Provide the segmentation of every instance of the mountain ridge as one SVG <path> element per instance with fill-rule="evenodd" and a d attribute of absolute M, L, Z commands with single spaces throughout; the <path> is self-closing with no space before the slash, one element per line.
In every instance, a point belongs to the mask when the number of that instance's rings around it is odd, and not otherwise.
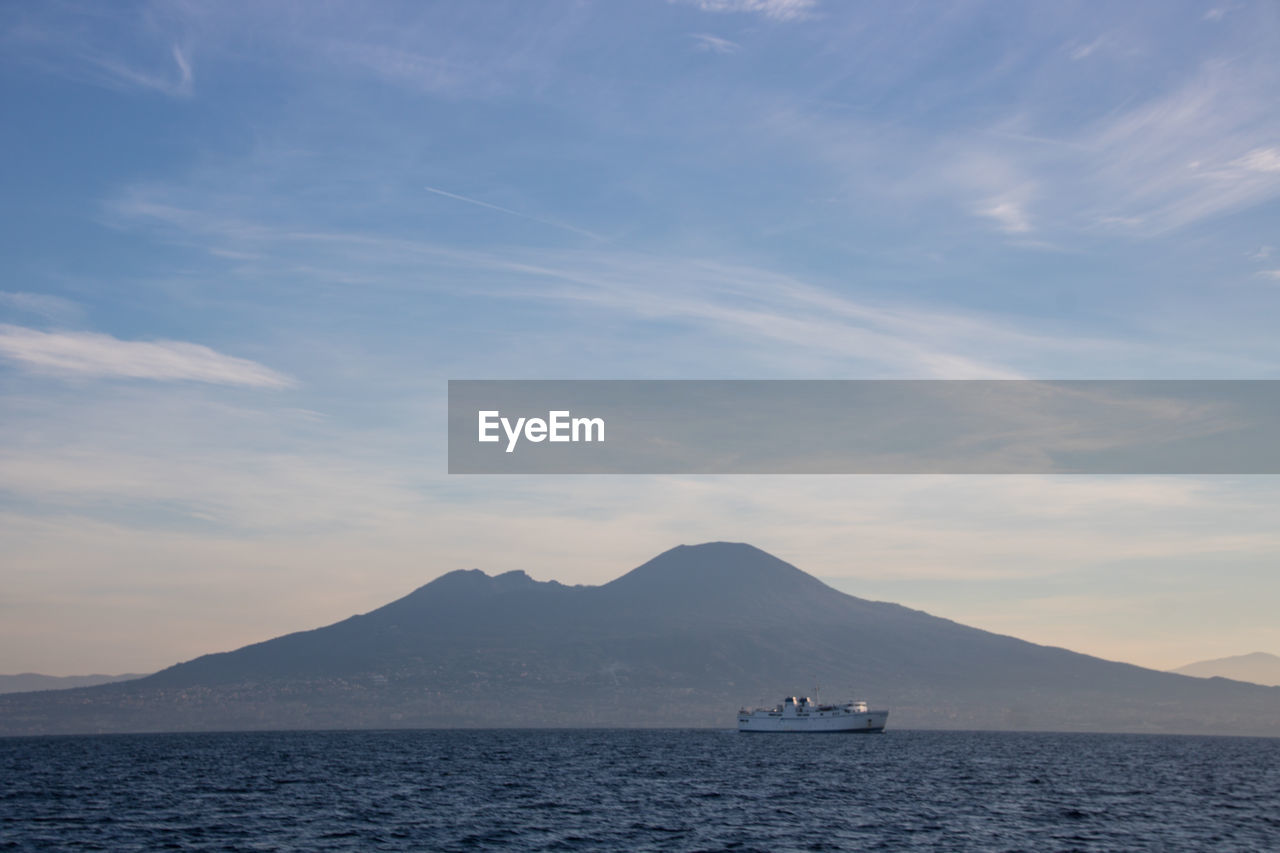
<path fill-rule="evenodd" d="M 1266 686 L 1280 686 L 1280 656 L 1264 652 L 1251 653 L 1195 662 L 1170 671 L 1194 677 L 1207 678 L 1223 678 Z"/>

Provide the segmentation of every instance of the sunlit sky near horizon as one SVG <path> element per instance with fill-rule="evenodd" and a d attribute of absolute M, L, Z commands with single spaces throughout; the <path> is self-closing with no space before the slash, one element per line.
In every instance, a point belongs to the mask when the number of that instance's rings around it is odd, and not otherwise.
<path fill-rule="evenodd" d="M 0 672 L 140 672 L 368 611 L 452 569 L 476 567 L 574 583 L 603 583 L 678 543 L 750 541 L 853 595 L 898 602 L 999 633 L 1159 668 L 1256 651 L 1280 653 L 1277 477 L 450 477 L 444 473 L 447 378 L 1280 378 L 1280 7 L 1273 3 L 839 3 L 816 0 L 650 0 L 646 2 L 438 3 L 13 3 L 0 10 L 0 145 L 5 167 L 0 294 Z"/>

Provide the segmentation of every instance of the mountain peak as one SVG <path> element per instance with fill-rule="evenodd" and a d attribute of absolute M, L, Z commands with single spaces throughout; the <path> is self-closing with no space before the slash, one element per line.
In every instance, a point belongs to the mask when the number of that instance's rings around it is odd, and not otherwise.
<path fill-rule="evenodd" d="M 537 587 L 543 584 L 535 580 L 522 570 L 515 570 L 492 576 L 479 569 L 459 570 L 449 572 L 439 577 L 412 593 L 410 597 L 415 597 L 421 594 L 442 595 L 450 595 L 493 594 Z"/>
<path fill-rule="evenodd" d="M 605 588 L 630 591 L 667 589 L 688 592 L 699 590 L 722 592 L 749 587 L 759 592 L 777 593 L 823 587 L 821 582 L 792 565 L 754 546 L 744 543 L 718 541 L 691 545 L 681 545 L 664 552 L 612 582 L 605 584 Z"/>

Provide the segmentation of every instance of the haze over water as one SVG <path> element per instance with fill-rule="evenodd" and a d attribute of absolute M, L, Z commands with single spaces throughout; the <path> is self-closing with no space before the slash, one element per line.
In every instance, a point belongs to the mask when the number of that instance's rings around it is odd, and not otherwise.
<path fill-rule="evenodd" d="M 1280 740 L 1208 737 L 897 731 L 858 737 L 753 736 L 718 730 L 458 730 L 144 735 L 0 739 L 0 849 L 439 850 L 531 849 L 726 850 L 1263 850 L 1280 848 Z"/>

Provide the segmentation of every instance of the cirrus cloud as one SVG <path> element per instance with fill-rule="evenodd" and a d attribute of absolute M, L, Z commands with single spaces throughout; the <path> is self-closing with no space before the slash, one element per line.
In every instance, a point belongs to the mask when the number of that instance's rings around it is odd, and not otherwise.
<path fill-rule="evenodd" d="M 702 11 L 757 14 L 767 18 L 783 21 L 801 20 L 809 17 L 811 11 L 817 4 L 817 0 L 685 0 L 699 7 Z"/>
<path fill-rule="evenodd" d="M 224 385 L 275 388 L 289 387 L 295 384 L 293 379 L 253 361 L 223 354 L 203 345 L 173 340 L 135 341 L 122 340 L 107 334 L 88 332 L 45 331 L 10 325 L 0 325 L 0 356 L 40 371 L 89 377 L 144 379 L 168 381 L 195 381 Z"/>

